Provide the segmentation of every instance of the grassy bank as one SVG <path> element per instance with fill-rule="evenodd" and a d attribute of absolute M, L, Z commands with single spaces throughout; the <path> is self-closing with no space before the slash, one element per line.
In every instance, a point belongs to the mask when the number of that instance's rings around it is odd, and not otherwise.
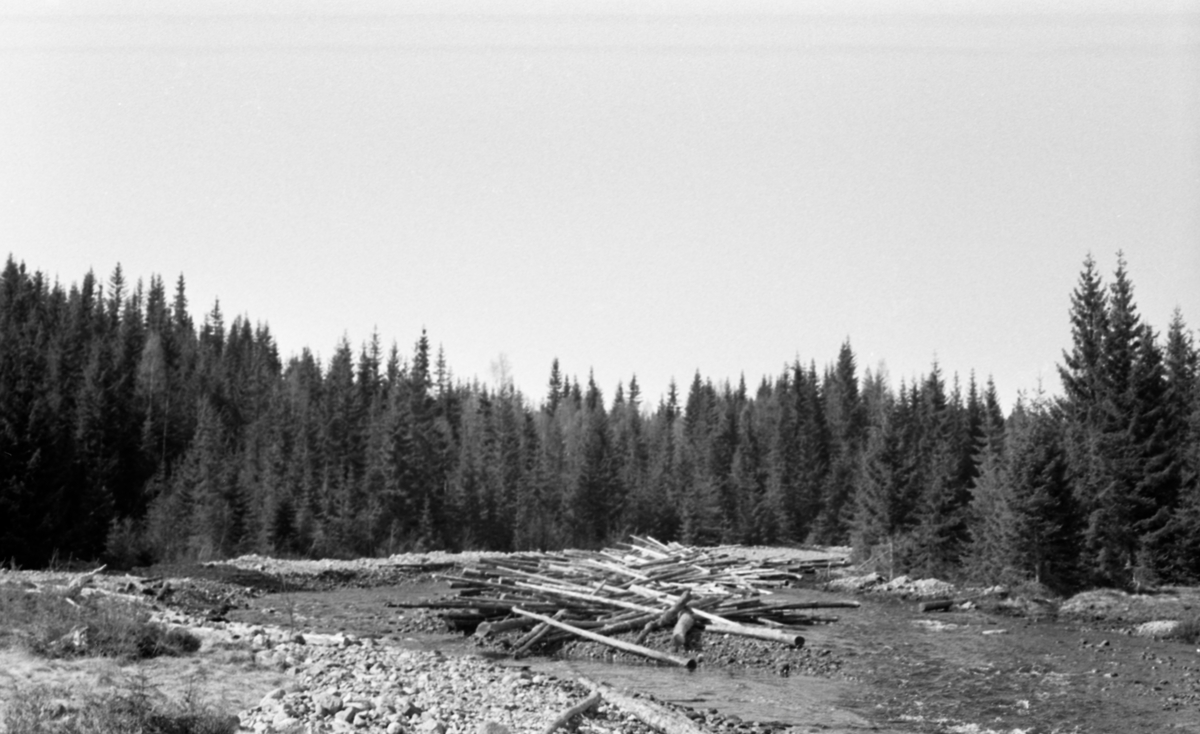
<path fill-rule="evenodd" d="M 0 586 L 0 648 L 18 648 L 45 660 L 91 657 L 110 658 L 126 663 L 155 657 L 188 655 L 198 650 L 201 642 L 189 632 L 153 622 L 145 606 L 134 600 L 97 593 L 85 595 L 79 589 Z M 172 700 L 163 695 L 144 674 L 135 672 L 114 686 L 99 691 L 81 691 L 50 683 L 23 685 L 6 708 L 0 725 L 7 734 L 231 734 L 238 730 L 238 717 L 218 712 L 205 703 L 197 688 L 189 689 L 179 700 Z"/>

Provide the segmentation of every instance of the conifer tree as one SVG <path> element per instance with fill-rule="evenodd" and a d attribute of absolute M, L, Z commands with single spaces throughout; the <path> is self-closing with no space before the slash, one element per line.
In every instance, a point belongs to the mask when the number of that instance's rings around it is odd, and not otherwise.
<path fill-rule="evenodd" d="M 1200 578 L 1200 355 L 1178 309 L 1175 309 L 1168 331 L 1164 357 L 1165 383 L 1163 429 L 1164 439 L 1178 477 L 1178 501 L 1173 509 L 1168 531 L 1162 534 L 1162 557 L 1168 560 L 1163 569 L 1167 576 L 1176 580 L 1189 582 Z"/>
<path fill-rule="evenodd" d="M 1069 590 L 1078 582 L 1079 539 L 1078 515 L 1068 479 L 1069 470 L 1058 427 L 1046 400 L 1038 398 L 1029 411 L 1016 414 L 1006 444 L 1008 448 L 1008 480 L 1011 487 L 1010 506 L 1014 519 L 1011 541 L 1012 563 L 1018 572 L 1059 591 Z"/>
<path fill-rule="evenodd" d="M 773 410 L 773 417 L 769 438 L 767 482 L 762 502 L 755 509 L 755 534 L 769 544 L 780 540 L 798 537 L 794 512 L 800 472 L 800 453 L 797 440 L 798 424 L 795 412 L 796 407 L 791 395 L 789 372 L 785 371 L 775 380 L 770 399 Z"/>
<path fill-rule="evenodd" d="M 867 440 L 862 457 L 861 481 L 856 491 L 853 533 L 853 545 L 859 558 L 878 557 L 886 548 L 890 567 L 893 547 L 898 535 L 907 527 L 908 513 L 903 501 L 908 469 L 903 459 L 901 438 L 895 412 L 890 405 L 890 400 L 885 397 L 872 403 L 872 411 L 868 417 Z"/>
<path fill-rule="evenodd" d="M 1000 410 L 994 383 L 989 377 L 983 401 L 982 431 L 975 460 L 977 468 L 971 488 L 971 498 L 967 515 L 970 540 L 966 549 L 964 567 L 970 578 L 986 583 L 1009 583 L 1018 580 L 1015 552 L 1017 529 L 1005 442 L 1006 426 Z M 1019 402 L 1013 418 L 1015 424 L 1026 421 L 1023 404 Z"/>
<path fill-rule="evenodd" d="M 823 492 L 818 530 L 813 534 L 819 542 L 845 544 L 849 539 L 853 510 L 854 489 L 859 480 L 858 475 L 864 430 L 863 410 L 860 403 L 854 356 L 847 339 L 840 349 L 836 366 L 825 374 L 822 391 L 823 409 L 828 427 L 829 457 L 829 471 Z"/>

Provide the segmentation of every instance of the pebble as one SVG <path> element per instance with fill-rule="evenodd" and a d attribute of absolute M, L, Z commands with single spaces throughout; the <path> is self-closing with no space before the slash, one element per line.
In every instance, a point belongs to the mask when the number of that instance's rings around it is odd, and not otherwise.
<path fill-rule="evenodd" d="M 273 641 L 275 653 L 294 658 L 298 664 L 288 672 L 294 680 L 265 694 L 258 705 L 240 714 L 242 729 L 264 734 L 293 731 L 352 732 L 364 734 L 509 734 L 540 730 L 561 712 L 580 702 L 587 695 L 570 683 L 501 666 L 479 658 L 454 657 L 379 644 L 301 645 L 286 638 Z"/>

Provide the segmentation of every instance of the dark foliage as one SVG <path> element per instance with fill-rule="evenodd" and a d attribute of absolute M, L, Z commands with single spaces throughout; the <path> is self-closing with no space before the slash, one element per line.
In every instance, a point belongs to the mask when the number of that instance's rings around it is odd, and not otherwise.
<path fill-rule="evenodd" d="M 9 259 L 0 278 L 0 557 L 19 566 L 44 566 L 53 558 L 98 558 L 125 565 L 253 552 L 309 556 L 378 555 L 409 549 L 522 549 L 601 545 L 633 532 L 696 543 L 852 543 L 861 557 L 884 557 L 892 571 L 945 575 L 965 570 L 988 579 L 1033 579 L 1060 586 L 1089 582 L 1135 584 L 1200 576 L 1199 368 L 1191 336 L 1178 313 L 1162 343 L 1138 314 L 1124 259 L 1106 288 L 1088 257 L 1071 303 L 1072 346 L 1064 353 L 1062 399 L 1026 399 L 1006 420 L 990 379 L 981 395 L 972 374 L 965 388 L 937 366 L 893 391 L 884 373 L 859 372 L 849 341 L 826 368 L 794 362 L 752 390 L 695 376 L 683 395 L 674 386 L 657 405 L 644 405 L 635 376 L 617 387 L 609 404 L 593 378 L 582 384 L 554 361 L 542 402 L 536 406 L 510 384 L 459 383 L 423 332 L 407 357 L 395 345 L 385 354 L 376 335 L 356 352 L 344 339 L 324 366 L 308 351 L 281 361 L 268 328 L 240 316 L 227 325 L 219 303 L 194 324 L 181 277 L 170 302 L 160 277 L 130 286 L 118 266 L 105 287 L 90 273 L 67 291 Z"/>

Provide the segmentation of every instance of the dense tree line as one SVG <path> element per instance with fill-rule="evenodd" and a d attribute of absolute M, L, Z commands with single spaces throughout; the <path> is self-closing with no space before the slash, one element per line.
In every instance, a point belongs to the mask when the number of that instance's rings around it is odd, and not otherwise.
<path fill-rule="evenodd" d="M 1072 343 L 1062 359 L 1063 397 L 1026 396 L 1005 416 L 992 383 L 944 376 L 939 366 L 894 388 L 882 372 L 860 371 L 848 341 L 826 368 L 796 362 L 755 386 L 716 384 L 696 373 L 683 393 L 674 384 L 656 405 L 645 404 L 636 377 L 618 385 L 609 401 L 591 377 L 583 384 L 552 364 L 545 394 L 536 403 L 503 380 L 497 385 L 458 381 L 423 332 L 410 351 L 383 350 L 377 336 L 356 350 L 343 338 L 326 365 L 307 351 L 282 362 L 268 328 L 239 316 L 227 325 L 218 302 L 197 325 L 190 316 L 182 275 L 170 298 L 160 277 L 130 287 L 119 265 L 104 286 L 90 273 L 68 290 L 9 258 L 0 281 L 0 558 L 26 567 L 75 556 L 123 562 L 221 557 L 244 552 L 314 556 L 377 555 L 408 549 L 524 549 L 598 545 L 634 532 L 693 543 L 843 543 L 892 572 L 950 575 L 964 571 L 987 581 L 1033 580 L 1060 588 L 1096 583 L 1124 585 L 1200 577 L 1200 362 L 1191 335 L 1177 312 L 1163 340 L 1138 316 L 1124 260 L 1106 287 L 1088 257 L 1071 301 Z"/>

